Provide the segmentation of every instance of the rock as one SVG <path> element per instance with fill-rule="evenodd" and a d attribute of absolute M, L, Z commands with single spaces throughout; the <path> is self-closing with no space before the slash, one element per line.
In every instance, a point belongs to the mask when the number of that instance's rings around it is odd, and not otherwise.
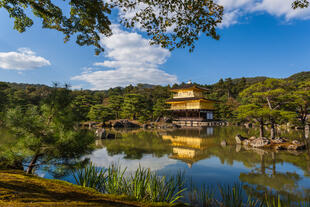
<path fill-rule="evenodd" d="M 301 150 L 305 149 L 305 145 L 297 145 L 294 144 L 290 145 L 286 148 L 289 150 Z"/>
<path fill-rule="evenodd" d="M 246 123 L 243 125 L 247 128 L 252 128 L 252 123 Z"/>
<path fill-rule="evenodd" d="M 145 129 L 146 129 L 150 126 L 148 124 L 144 124 L 141 126 Z"/>
<path fill-rule="evenodd" d="M 253 136 L 248 139 L 250 140 L 255 140 L 256 138 L 257 137 Z"/>
<path fill-rule="evenodd" d="M 242 148 L 243 147 L 239 144 L 237 144 L 236 147 L 236 152 L 240 152 Z"/>
<path fill-rule="evenodd" d="M 235 137 L 235 139 L 237 144 L 242 144 L 242 141 L 246 140 L 247 138 L 244 137 L 239 134 Z"/>
<path fill-rule="evenodd" d="M 115 134 L 114 134 L 108 133 L 110 134 L 107 134 L 106 138 L 109 139 L 114 139 L 115 138 Z"/>
<path fill-rule="evenodd" d="M 257 138 L 253 140 L 251 140 L 250 145 L 251 146 L 257 148 L 263 147 L 269 144 L 270 144 L 270 140 L 264 137 L 259 137 L 261 138 Z"/>
<path fill-rule="evenodd" d="M 114 124 L 112 124 L 112 127 L 117 128 L 136 128 L 140 127 L 139 125 L 129 121 L 126 119 L 122 120 L 119 120 L 114 122 Z"/>
<path fill-rule="evenodd" d="M 297 140 L 293 140 L 291 145 L 290 145 L 286 148 L 289 150 L 304 150 L 306 147 L 307 146 L 303 143 Z"/>
<path fill-rule="evenodd" d="M 278 144 L 279 144 L 287 142 L 287 139 L 285 138 L 277 137 L 271 141 L 273 142 L 271 143 Z"/>
<path fill-rule="evenodd" d="M 292 144 L 297 145 L 303 145 L 303 143 L 301 143 L 301 142 L 297 140 L 293 140 L 292 143 Z"/>
<path fill-rule="evenodd" d="M 286 150 L 286 148 L 281 145 L 275 145 L 274 148 L 276 150 Z"/>
<path fill-rule="evenodd" d="M 96 136 L 100 139 L 102 139 L 106 138 L 106 130 L 102 128 L 101 129 L 97 129 L 95 132 Z"/>
<path fill-rule="evenodd" d="M 172 123 L 172 119 L 167 117 L 164 117 L 163 120 L 164 123 Z"/>
<path fill-rule="evenodd" d="M 306 124 L 305 129 L 305 138 L 308 139 L 309 139 L 310 129 L 310 124 Z"/>
<path fill-rule="evenodd" d="M 221 141 L 220 145 L 223 147 L 226 147 L 227 143 L 226 140 L 222 140 L 224 141 Z"/>
<path fill-rule="evenodd" d="M 247 140 L 242 141 L 242 145 L 250 146 L 249 145 L 251 144 L 251 140 L 249 139 L 245 139 Z"/>

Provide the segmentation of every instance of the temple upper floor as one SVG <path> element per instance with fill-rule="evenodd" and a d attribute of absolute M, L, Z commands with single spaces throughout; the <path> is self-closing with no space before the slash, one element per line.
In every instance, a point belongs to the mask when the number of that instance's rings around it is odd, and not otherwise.
<path fill-rule="evenodd" d="M 208 89 L 191 84 L 188 84 L 181 87 L 170 90 L 174 93 L 173 98 L 179 99 L 177 98 L 202 98 L 203 96 L 203 92 L 207 91 Z"/>
<path fill-rule="evenodd" d="M 185 90 L 187 91 L 180 91 L 174 94 L 173 97 L 174 98 L 187 98 L 196 97 L 198 98 L 203 97 L 203 93 L 199 91 L 189 90 Z"/>

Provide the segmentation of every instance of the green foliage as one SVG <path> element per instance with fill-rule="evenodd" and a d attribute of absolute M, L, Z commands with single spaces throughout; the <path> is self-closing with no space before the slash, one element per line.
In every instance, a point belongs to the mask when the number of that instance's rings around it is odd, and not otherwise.
<path fill-rule="evenodd" d="M 109 107 L 105 106 L 102 104 L 97 104 L 99 105 L 95 105 L 91 106 L 91 108 L 87 116 L 91 121 L 96 121 L 103 122 L 114 118 L 114 114 Z"/>
<path fill-rule="evenodd" d="M 204 184 L 199 188 L 193 184 L 192 179 L 190 182 L 190 188 L 188 193 L 189 195 L 189 199 L 191 204 L 198 204 L 199 206 L 206 207 L 210 207 L 214 206 L 215 201 L 214 197 L 215 193 L 215 189 L 210 186 L 208 186 Z"/>
<path fill-rule="evenodd" d="M 107 149 L 109 155 L 114 155 L 123 153 L 126 159 L 141 159 L 143 156 L 143 154 L 148 154 L 152 153 L 155 157 L 161 157 L 172 152 L 171 146 L 170 146 L 162 139 L 160 135 L 155 132 L 147 131 L 136 132 L 132 133 L 130 132 L 122 134 L 122 139 L 110 140 L 104 140 L 102 141 L 104 145 Z"/>
<path fill-rule="evenodd" d="M 76 180 L 77 184 L 84 186 L 89 186 L 94 188 L 103 193 L 120 195 L 124 194 L 129 196 L 137 200 L 142 201 L 163 202 L 167 202 L 172 204 L 182 198 L 182 194 L 185 190 L 184 183 L 184 176 L 181 172 L 175 177 L 161 177 L 155 174 L 156 173 L 151 173 L 149 169 L 144 169 L 140 167 L 132 174 L 126 176 L 126 168 L 121 170 L 121 167 L 115 164 L 113 164 L 106 169 L 99 169 L 91 164 L 86 166 L 84 170 L 79 170 L 76 172 L 72 172 Z"/>
<path fill-rule="evenodd" d="M 219 185 L 219 189 L 221 196 L 223 205 L 226 207 L 239 207 L 243 206 L 242 186 L 242 184 L 234 184 L 233 186 L 227 185 Z"/>
<path fill-rule="evenodd" d="M 65 35 L 64 40 L 66 43 L 72 36 L 76 36 L 76 42 L 80 45 L 92 45 L 96 47 L 96 55 L 104 50 L 100 44 L 100 35 L 109 36 L 112 34 L 110 21 L 112 9 L 118 9 L 124 13 L 138 10 L 131 18 L 123 14 L 119 22 L 128 28 L 132 28 L 136 25 L 146 30 L 147 34 L 151 37 L 152 44 L 157 44 L 169 49 L 189 47 L 191 52 L 194 48 L 194 44 L 202 33 L 215 39 L 219 39 L 216 28 L 222 19 L 223 11 L 223 7 L 210 0 L 204 1 L 158 1 L 133 1 L 127 0 L 121 1 L 113 0 L 108 2 L 101 0 L 92 0 L 64 1 L 64 6 L 58 6 L 55 2 L 48 0 L 0 0 L 0 8 L 5 9 L 14 20 L 14 27 L 17 31 L 22 32 L 33 25 L 33 21 L 29 15 L 31 13 L 38 18 L 42 20 L 42 27 L 59 31 Z M 169 28 L 173 28 L 173 32 L 167 32 Z M 147 6 L 141 7 L 141 3 Z"/>
<path fill-rule="evenodd" d="M 94 99 L 91 95 L 86 95 L 82 94 L 84 95 L 79 95 L 74 98 L 72 102 L 72 107 L 75 114 L 76 117 L 77 115 L 78 120 L 82 121 L 86 121 L 87 120 L 87 116 L 90 111 L 91 107 L 99 102 L 95 100 Z"/>
<path fill-rule="evenodd" d="M 309 91 L 310 72 L 304 72 L 295 74 L 286 79 L 269 79 L 266 77 L 245 78 L 233 79 L 228 78 L 212 85 L 200 85 L 210 89 L 205 98 L 219 100 L 216 105 L 215 118 L 232 122 L 241 121 L 257 121 L 257 114 L 263 114 L 264 124 L 272 124 L 270 123 L 280 124 L 290 122 L 296 125 L 303 126 L 309 113 Z M 135 119 L 141 122 L 154 121 L 159 120 L 159 117 L 166 116 L 171 116 L 166 109 L 165 99 L 171 98 L 170 86 L 157 86 L 145 84 L 139 84 L 136 86 L 128 86 L 124 88 L 118 87 L 103 91 L 77 90 L 71 91 L 69 96 L 61 101 L 70 102 L 73 113 L 69 116 L 74 116 L 75 121 L 105 121 L 122 118 Z M 53 88 L 42 85 L 19 84 L 13 83 L 6 83 L 0 82 L 0 94 L 2 97 L 0 100 L 0 118 L 5 116 L 5 112 L 10 108 L 21 107 L 25 110 L 30 105 L 40 106 L 44 104 L 48 104 L 53 93 Z M 245 114 L 241 115 L 238 107 L 243 107 L 242 111 L 245 112 L 247 104 L 253 104 L 262 109 L 260 113 L 252 113 L 252 117 Z M 71 118 L 62 120 L 71 122 Z M 266 97 L 270 102 L 271 108 L 270 108 Z M 178 87 L 177 83 L 172 87 Z M 2 118 L 2 123 L 4 122 L 4 118 Z"/>
<path fill-rule="evenodd" d="M 103 192 L 104 191 L 103 186 L 104 188 L 104 183 L 106 178 L 105 175 L 106 170 L 97 167 L 90 163 L 89 165 L 82 169 L 77 170 L 73 173 L 72 173 L 75 180 L 77 184 L 82 186 L 84 187 L 88 187 L 93 188 L 99 191 L 99 192 Z"/>
<path fill-rule="evenodd" d="M 148 113 L 148 111 L 146 107 L 146 103 L 144 98 L 142 95 L 136 94 L 126 94 L 124 98 L 124 102 L 122 108 L 122 117 L 125 118 L 133 119 L 134 120 L 138 118 L 144 119 L 144 117 L 147 117 Z"/>
<path fill-rule="evenodd" d="M 59 159 L 77 158 L 85 153 L 90 152 L 94 139 L 94 135 L 89 131 L 77 129 L 75 127 L 76 125 L 74 113 L 72 113 L 70 92 L 68 89 L 55 87 L 46 100 L 46 103 L 39 106 L 28 105 L 27 107 L 18 106 L 14 108 L 9 109 L 6 116 L 6 125 L 17 138 L 15 143 L 7 148 L 8 154 L 14 154 L 24 158 L 26 162 L 28 157 L 32 157 L 31 161 L 29 161 L 27 172 L 32 173 L 39 160 L 42 165 Z"/>
<path fill-rule="evenodd" d="M 119 95 L 112 95 L 110 96 L 109 97 L 109 104 L 108 106 L 110 110 L 111 108 L 111 111 L 115 113 L 114 117 L 117 119 L 119 118 L 122 105 L 124 101 L 123 97 Z"/>
<path fill-rule="evenodd" d="M 165 115 L 166 113 L 167 115 L 167 109 L 169 108 L 167 104 L 165 103 L 166 101 L 166 99 L 162 99 L 164 98 L 160 99 L 157 99 L 157 100 L 153 107 L 153 117 L 156 119 L 161 117 Z"/>
<path fill-rule="evenodd" d="M 301 9 L 309 7 L 309 1 L 307 0 L 295 0 L 292 4 L 292 8 L 294 9 L 303 8 Z"/>

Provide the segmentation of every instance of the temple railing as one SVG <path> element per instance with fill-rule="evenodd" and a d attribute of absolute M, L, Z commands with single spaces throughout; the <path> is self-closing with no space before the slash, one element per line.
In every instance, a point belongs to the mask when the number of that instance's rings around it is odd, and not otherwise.
<path fill-rule="evenodd" d="M 177 117 L 179 118 L 175 118 L 175 120 L 184 121 L 204 121 L 205 119 L 201 117 Z"/>

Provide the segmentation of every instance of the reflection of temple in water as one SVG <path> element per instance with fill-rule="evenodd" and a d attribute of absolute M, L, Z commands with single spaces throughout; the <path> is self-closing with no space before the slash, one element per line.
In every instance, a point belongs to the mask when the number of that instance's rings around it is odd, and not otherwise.
<path fill-rule="evenodd" d="M 162 135 L 162 140 L 169 140 L 173 149 L 173 154 L 169 158 L 180 160 L 187 163 L 190 168 L 193 163 L 198 161 L 204 159 L 205 151 L 209 147 L 215 144 L 215 139 L 213 139 L 213 135 L 214 131 L 213 127 L 207 127 L 205 128 L 196 128 L 194 129 L 190 128 L 180 129 L 176 131 L 171 131 L 167 133 Z"/>

